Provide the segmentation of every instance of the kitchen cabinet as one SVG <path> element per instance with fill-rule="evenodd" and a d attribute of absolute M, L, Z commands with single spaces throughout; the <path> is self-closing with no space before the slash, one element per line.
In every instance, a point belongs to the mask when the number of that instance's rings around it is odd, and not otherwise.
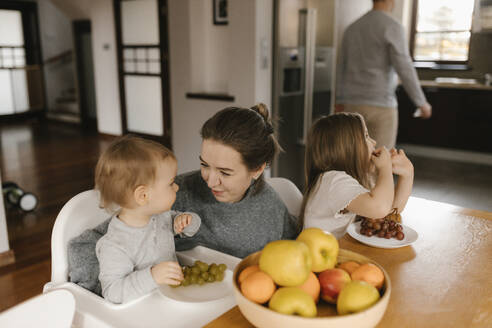
<path fill-rule="evenodd" d="M 492 89 L 477 89 L 456 87 L 452 88 L 448 87 L 444 88 L 434 86 L 428 87 L 424 86 L 423 89 L 428 101 L 433 106 L 433 116 L 427 120 L 413 118 L 415 107 L 402 87 L 397 88 L 397 95 L 399 107 L 399 114 L 398 143 L 404 143 L 454 149 L 492 153 L 492 134 L 490 130 L 492 123 Z"/>

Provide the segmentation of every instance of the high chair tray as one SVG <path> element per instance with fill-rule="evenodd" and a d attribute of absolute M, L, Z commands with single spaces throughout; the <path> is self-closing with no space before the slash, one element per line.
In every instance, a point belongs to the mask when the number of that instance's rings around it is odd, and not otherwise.
<path fill-rule="evenodd" d="M 172 288 L 172 293 L 168 292 L 171 288 L 164 287 L 140 298 L 124 304 L 113 304 L 75 284 L 68 282 L 53 286 L 48 283 L 44 290 L 60 289 L 59 288 L 68 290 L 75 296 L 76 306 L 76 312 L 72 327 L 89 327 L 94 328 L 105 327 L 199 327 L 204 325 L 236 305 L 232 289 L 232 273 L 235 267 L 239 263 L 240 259 L 202 246 L 198 246 L 190 250 L 176 253 L 180 264 L 185 265 L 193 264 L 196 259 L 208 263 L 224 263 L 227 267 L 223 281 L 211 283 L 201 286 L 191 286 Z"/>

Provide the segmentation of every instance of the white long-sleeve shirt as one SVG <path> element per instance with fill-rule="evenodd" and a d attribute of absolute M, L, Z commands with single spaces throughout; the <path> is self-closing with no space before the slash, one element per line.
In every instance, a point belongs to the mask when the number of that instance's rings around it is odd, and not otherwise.
<path fill-rule="evenodd" d="M 113 303 L 124 303 L 143 295 L 158 287 L 151 274 L 151 267 L 163 261 L 177 261 L 174 242 L 174 219 L 182 212 L 169 211 L 158 215 L 152 216 L 148 224 L 143 227 L 130 227 L 115 216 L 110 221 L 107 233 L 96 243 L 96 253 L 100 267 L 99 279 L 101 283 L 103 297 Z M 199 229 L 201 221 L 197 214 L 185 212 L 193 216 L 191 222 L 180 234 L 184 237 L 193 236 Z"/>
<path fill-rule="evenodd" d="M 397 108 L 397 102 L 395 94 L 399 76 L 405 90 L 416 106 L 420 107 L 427 102 L 419 83 L 418 77 L 410 56 L 403 26 L 386 12 L 379 10 L 371 10 L 348 27 L 344 34 L 340 51 L 336 77 L 336 104 L 366 105 L 391 108 Z"/>

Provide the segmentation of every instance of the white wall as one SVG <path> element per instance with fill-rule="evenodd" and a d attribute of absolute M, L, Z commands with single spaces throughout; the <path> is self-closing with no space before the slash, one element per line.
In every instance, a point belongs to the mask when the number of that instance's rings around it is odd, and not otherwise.
<path fill-rule="evenodd" d="M 122 133 L 119 91 L 119 87 L 116 46 L 113 4 L 113 0 L 94 0 L 90 7 L 90 13 L 92 33 L 92 43 L 94 66 L 94 72 L 97 114 L 98 132 L 114 135 L 121 135 Z"/>
<path fill-rule="evenodd" d="M 226 25 L 212 25 L 213 15 L 212 1 L 193 0 L 189 0 L 189 8 L 190 57 L 191 73 L 191 85 L 189 91 L 196 92 L 221 93 L 228 94 L 229 63 L 228 60 L 228 55 L 230 47 L 229 40 L 230 28 Z"/>
<path fill-rule="evenodd" d="M 199 168 L 198 158 L 200 151 L 201 139 L 199 133 L 202 124 L 220 109 L 230 106 L 238 106 L 249 107 L 260 101 L 270 106 L 271 102 L 271 56 L 272 0 L 255 0 L 251 1 L 237 0 L 229 0 L 229 25 L 213 27 L 206 33 L 212 33 L 208 37 L 222 38 L 227 34 L 228 50 L 224 60 L 218 61 L 209 60 L 207 69 L 209 73 L 217 71 L 227 77 L 227 93 L 235 97 L 235 102 L 193 99 L 186 98 L 186 93 L 194 90 L 195 83 L 192 79 L 198 75 L 191 70 L 197 66 L 192 65 L 191 42 L 199 35 L 195 29 L 201 24 L 190 24 L 191 17 L 190 12 L 196 12 L 189 5 L 196 6 L 194 2 L 179 0 L 168 1 L 169 17 L 170 80 L 171 94 L 172 138 L 173 148 L 178 160 L 179 173 Z M 266 67 L 262 66 L 260 55 L 261 42 L 266 42 L 269 49 L 266 59 L 267 63 Z M 203 24 L 212 24 L 211 14 L 205 12 Z M 203 43 L 203 52 L 208 52 L 207 47 L 214 47 L 213 41 L 211 44 Z M 217 36 L 212 34 L 215 28 L 222 28 Z M 227 71 L 219 65 L 227 65 Z M 207 74 L 205 70 L 199 74 Z"/>

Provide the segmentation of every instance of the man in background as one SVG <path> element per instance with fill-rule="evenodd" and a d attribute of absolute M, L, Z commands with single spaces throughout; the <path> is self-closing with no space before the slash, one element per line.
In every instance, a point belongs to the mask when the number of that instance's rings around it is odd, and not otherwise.
<path fill-rule="evenodd" d="M 394 7 L 394 0 L 373 0 L 373 9 L 351 24 L 345 31 L 339 55 L 339 64 L 337 68 L 335 111 L 359 112 L 365 119 L 369 134 L 376 141 L 378 146 L 385 146 L 390 149 L 395 146 L 397 133 L 398 119 L 397 102 L 395 92 L 399 77 L 406 92 L 419 110 L 417 115 L 428 119 L 432 113 L 431 106 L 427 101 L 419 83 L 418 77 L 410 57 L 403 26 L 390 15 Z"/>

